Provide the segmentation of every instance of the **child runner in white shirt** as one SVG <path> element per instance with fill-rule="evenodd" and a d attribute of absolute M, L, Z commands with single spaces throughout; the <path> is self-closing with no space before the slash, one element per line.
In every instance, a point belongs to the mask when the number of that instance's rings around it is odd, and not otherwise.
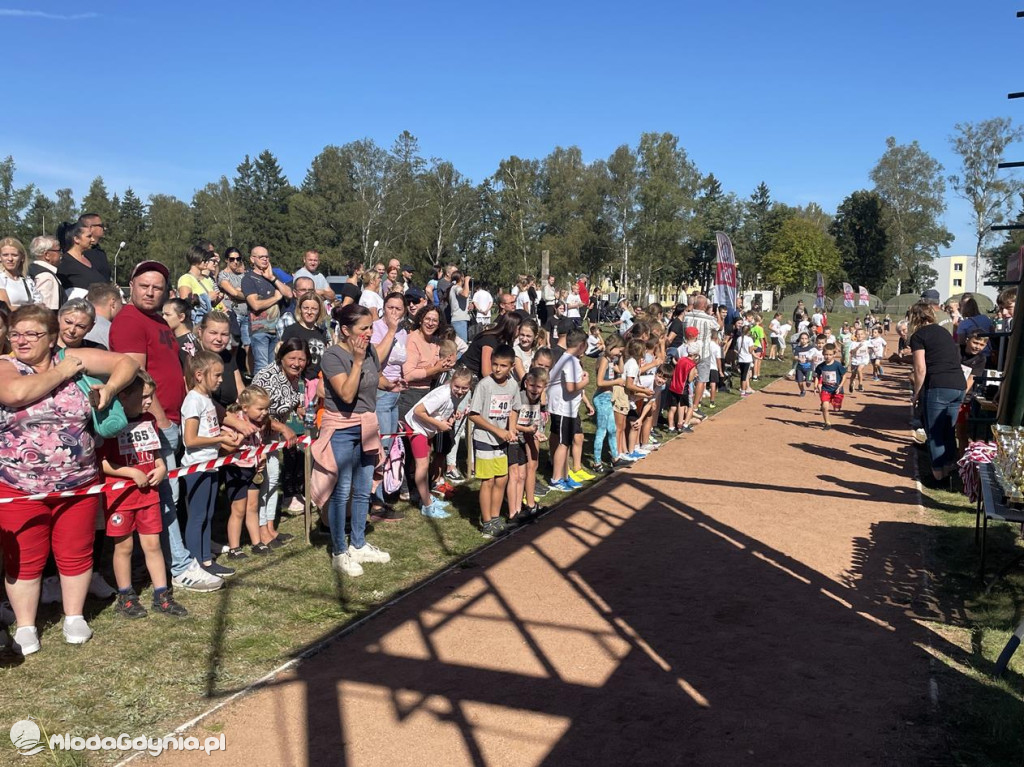
<path fill-rule="evenodd" d="M 873 380 L 879 381 L 884 373 L 882 363 L 885 357 L 885 353 L 887 342 L 883 335 L 883 329 L 881 325 L 876 323 L 872 329 L 872 336 L 869 341 L 870 347 L 870 357 L 873 369 Z"/>
<path fill-rule="evenodd" d="M 857 391 L 863 392 L 863 380 L 864 370 L 870 363 L 870 344 L 867 340 L 866 331 L 862 328 L 858 328 L 855 332 L 854 339 L 850 348 L 850 392 L 852 396 L 856 384 Z"/>

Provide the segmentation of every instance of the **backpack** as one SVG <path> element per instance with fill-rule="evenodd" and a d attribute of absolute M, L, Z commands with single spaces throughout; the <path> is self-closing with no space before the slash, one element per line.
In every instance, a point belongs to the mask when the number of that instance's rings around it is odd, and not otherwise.
<path fill-rule="evenodd" d="M 383 484 L 384 492 L 390 494 L 399 492 L 404 479 L 405 450 L 403 439 L 399 436 L 394 436 L 391 445 L 385 456 L 383 464 Z"/>

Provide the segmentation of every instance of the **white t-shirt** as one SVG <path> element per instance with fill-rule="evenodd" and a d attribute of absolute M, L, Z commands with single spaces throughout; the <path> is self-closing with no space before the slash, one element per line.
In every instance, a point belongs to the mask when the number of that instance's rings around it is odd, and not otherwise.
<path fill-rule="evenodd" d="M 854 341 L 851 346 L 850 350 L 851 356 L 851 364 L 859 366 L 867 365 L 870 361 L 870 343 L 867 341 Z"/>
<path fill-rule="evenodd" d="M 442 385 L 432 390 L 415 404 L 408 412 L 405 419 L 407 424 L 415 433 L 430 437 L 435 435 L 437 431 L 432 425 L 420 420 L 414 412 L 422 404 L 430 417 L 442 421 L 448 420 L 455 413 L 456 405 L 453 399 L 450 385 Z"/>
<path fill-rule="evenodd" d="M 633 324 L 633 314 L 628 310 L 623 310 L 620 316 L 620 322 L 621 322 L 619 330 L 620 334 L 625 334 Z"/>
<path fill-rule="evenodd" d="M 472 295 L 472 301 L 476 310 L 476 319 L 478 324 L 485 325 L 490 324 L 490 314 L 493 304 L 493 297 L 487 290 L 480 288 Z"/>
<path fill-rule="evenodd" d="M 809 351 L 808 356 L 812 369 L 816 368 L 820 364 L 824 362 L 824 355 L 822 350 L 820 350 L 815 346 Z"/>
<path fill-rule="evenodd" d="M 637 381 L 639 386 L 653 390 L 655 387 L 655 380 L 656 368 L 652 367 L 645 372 L 640 373 Z M 645 354 L 644 359 L 644 365 L 650 364 L 654 358 L 652 354 Z"/>
<path fill-rule="evenodd" d="M 186 396 L 181 406 L 181 419 L 183 427 L 186 420 L 190 418 L 199 419 L 198 437 L 219 437 L 221 433 L 221 428 L 216 409 L 211 399 L 193 389 Z M 182 466 L 187 466 L 214 460 L 218 457 L 218 446 L 211 446 L 191 449 L 185 445 L 182 461 Z"/>
<path fill-rule="evenodd" d="M 741 363 L 752 363 L 753 359 L 752 350 L 754 345 L 753 340 L 749 335 L 743 335 L 738 338 L 736 343 L 737 355 L 737 361 Z"/>
<path fill-rule="evenodd" d="M 886 338 L 879 336 L 870 340 L 869 343 L 871 347 L 871 359 L 875 360 L 884 358 L 885 354 L 885 349 L 887 345 Z"/>
<path fill-rule="evenodd" d="M 588 335 L 587 340 L 587 344 L 585 354 L 589 356 L 592 356 L 598 352 L 601 341 L 600 337 L 591 335 Z"/>
<path fill-rule="evenodd" d="M 717 343 L 711 340 L 710 345 L 710 356 L 713 363 L 717 360 L 722 359 L 722 347 Z M 717 364 L 712 366 L 717 368 Z"/>
<path fill-rule="evenodd" d="M 772 319 L 769 324 L 770 336 L 771 338 L 775 338 L 780 337 L 782 333 L 781 326 L 781 322 L 776 319 Z"/>
<path fill-rule="evenodd" d="M 368 290 L 363 290 L 358 304 L 371 309 L 373 321 L 383 316 L 384 300 L 380 294 L 374 291 Z"/>
<path fill-rule="evenodd" d="M 523 290 L 518 293 L 515 305 L 517 310 L 525 311 L 529 313 L 531 310 L 531 302 L 528 290 Z"/>
<path fill-rule="evenodd" d="M 566 417 L 576 417 L 582 398 L 582 390 L 567 398 L 562 383 L 578 383 L 581 379 L 583 371 L 581 363 L 573 354 L 564 353 L 552 368 L 549 374 L 548 397 L 548 410 L 551 414 Z"/>
<path fill-rule="evenodd" d="M 812 316 L 812 322 L 815 327 L 819 327 L 823 325 L 823 315 L 819 312 L 815 312 Z"/>
<path fill-rule="evenodd" d="M 572 318 L 580 318 L 580 308 L 582 305 L 582 301 L 578 293 L 569 292 L 570 293 L 566 301 L 566 316 Z"/>

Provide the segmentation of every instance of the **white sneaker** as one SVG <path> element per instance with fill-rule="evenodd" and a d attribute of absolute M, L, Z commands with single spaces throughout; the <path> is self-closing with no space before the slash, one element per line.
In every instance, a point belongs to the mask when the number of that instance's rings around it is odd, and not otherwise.
<path fill-rule="evenodd" d="M 363 575 L 364 571 L 360 564 L 352 559 L 348 551 L 332 556 L 332 568 L 337 572 L 342 573 L 351 577 L 357 577 Z"/>
<path fill-rule="evenodd" d="M 386 563 L 390 562 L 390 554 L 381 550 L 370 543 L 366 543 L 362 548 L 354 548 L 351 544 L 347 552 L 350 558 L 357 563 Z"/>
<path fill-rule="evenodd" d="M 40 645 L 37 630 L 35 626 L 28 626 L 18 628 L 14 635 L 12 646 L 12 650 L 19 655 L 28 655 L 39 651 Z"/>
<path fill-rule="evenodd" d="M 293 513 L 302 513 L 305 509 L 304 499 L 300 496 L 294 496 L 291 501 L 286 510 Z"/>
<path fill-rule="evenodd" d="M 62 594 L 59 576 L 49 576 L 43 580 L 41 591 L 41 604 L 54 604 L 62 602 Z"/>
<path fill-rule="evenodd" d="M 99 573 L 94 571 L 92 574 L 88 594 L 96 598 L 103 599 L 108 599 L 116 596 L 117 591 L 110 586 Z"/>
<path fill-rule="evenodd" d="M 220 577 L 211 574 L 204 570 L 195 558 L 188 568 L 180 574 L 172 577 L 172 584 L 176 587 L 195 592 L 210 592 L 215 591 L 223 587 L 224 583 Z"/>
<path fill-rule="evenodd" d="M 66 617 L 63 623 L 63 632 L 66 643 L 78 645 L 86 643 L 94 635 L 87 622 L 82 618 L 70 619 Z"/>

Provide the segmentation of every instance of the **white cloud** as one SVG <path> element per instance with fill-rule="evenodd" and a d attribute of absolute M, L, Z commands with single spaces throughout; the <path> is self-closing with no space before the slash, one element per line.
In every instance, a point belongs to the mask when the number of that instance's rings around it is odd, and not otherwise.
<path fill-rule="evenodd" d="M 38 18 L 50 20 L 70 21 L 97 18 L 99 14 L 91 12 L 78 14 L 58 14 L 41 11 L 0 8 L 0 16 L 23 18 Z"/>

